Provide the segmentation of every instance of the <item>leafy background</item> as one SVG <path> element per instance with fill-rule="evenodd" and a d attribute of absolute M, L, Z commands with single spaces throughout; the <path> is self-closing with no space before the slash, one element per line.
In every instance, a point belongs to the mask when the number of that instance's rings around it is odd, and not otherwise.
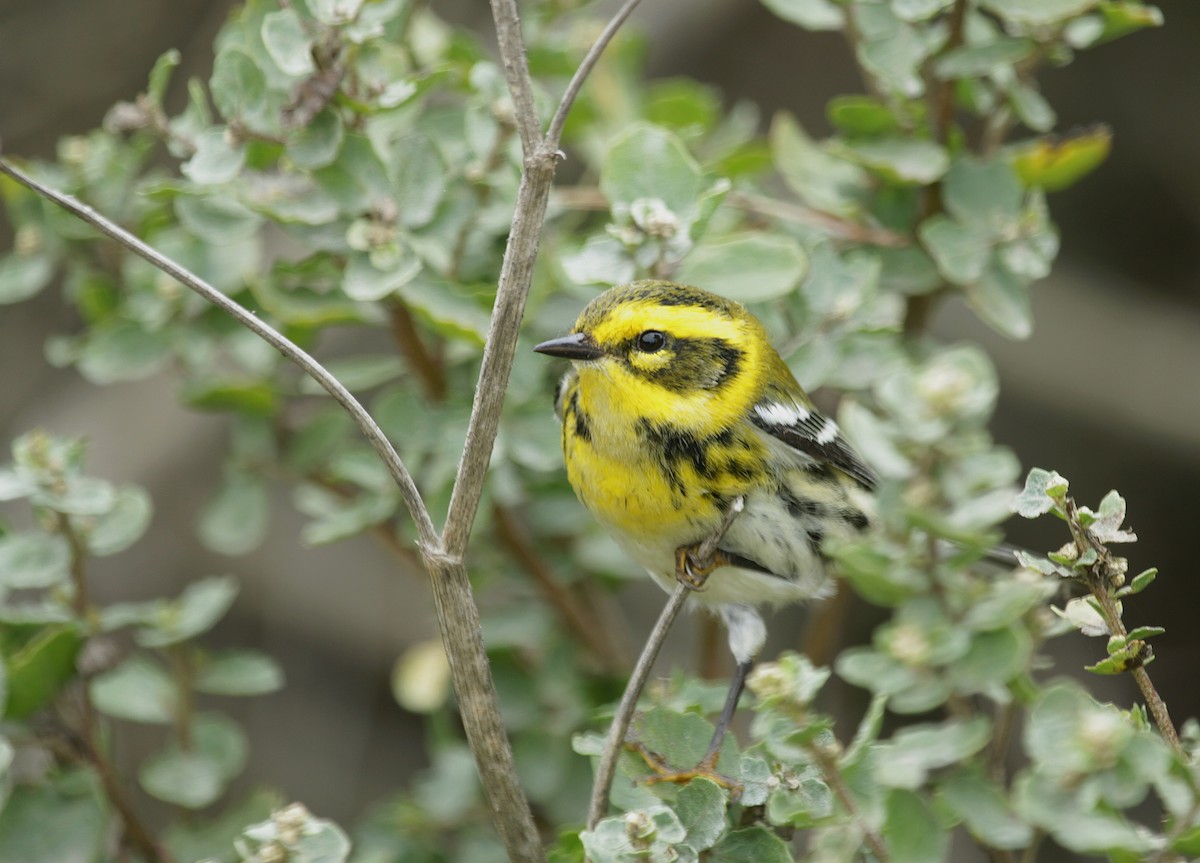
<path fill-rule="evenodd" d="M 1194 163 L 1196 70 L 1188 53 L 1200 28 L 1189 3 L 1163 4 L 1171 25 L 1107 47 L 1045 77 L 1046 95 L 1061 113 L 1060 129 L 1102 118 L 1117 128 L 1116 151 L 1101 172 L 1053 201 L 1065 248 L 1053 278 L 1034 292 L 1038 328 L 1032 340 L 1016 345 L 996 340 L 953 307 L 938 319 L 937 330 L 985 342 L 997 359 L 1003 384 L 994 436 L 1013 447 L 1024 463 L 1052 465 L 1070 477 L 1083 500 L 1095 500 L 1112 485 L 1126 492 L 1143 539 L 1136 553 L 1170 573 L 1188 573 L 1192 483 L 1200 460 L 1196 397 L 1179 382 L 1180 370 L 1197 368 L 1196 288 L 1197 168 Z M 249 774 L 266 776 L 323 814 L 349 818 L 422 760 L 419 748 L 398 749 L 395 739 L 419 740 L 424 728 L 393 705 L 385 682 L 394 656 L 435 633 L 420 577 L 396 578 L 393 562 L 367 541 L 331 548 L 301 549 L 294 543 L 305 522 L 280 494 L 264 547 L 234 564 L 245 585 L 233 618 L 216 635 L 217 643 L 253 643 L 280 658 L 290 680 L 286 690 L 240 709 L 255 745 Z M 93 390 L 70 373 L 53 373 L 37 360 L 45 336 L 72 327 L 57 298 L 49 292 L 30 304 L 5 308 L 0 317 L 0 362 L 21 373 L 3 376 L 0 419 L 6 439 L 34 425 L 89 435 L 94 472 L 148 485 L 157 504 L 156 531 L 107 571 L 98 566 L 99 591 L 125 596 L 170 594 L 201 573 L 231 567 L 194 544 L 192 525 L 217 486 L 227 422 L 179 410 L 165 380 Z M 141 90 L 146 70 L 163 47 L 179 47 L 196 75 L 223 14 L 206 5 L 189 18 L 186 4 L 82 4 L 72 15 L 51 15 L 44 4 L 10 4 L 0 25 L 0 83 L 17 96 L 0 104 L 0 129 L 9 152 L 49 155 L 58 134 L 92 129 L 110 103 Z M 824 104 L 831 95 L 859 89 L 843 45 L 838 39 L 783 26 L 755 4 L 711 3 L 685 21 L 651 4 L 641 16 L 652 75 L 688 74 L 771 108 L 788 107 L 812 132 L 825 132 Z M 1199 651 L 1189 634 L 1187 579 L 1163 580 L 1137 611 L 1167 627 L 1154 673 L 1179 717 L 1199 713 L 1188 678 Z M 654 588 L 631 586 L 626 601 L 630 630 L 641 631 L 661 600 Z M 1058 543 L 1014 530 L 1014 537 L 1037 548 Z M 184 74 L 177 74 L 167 102 L 181 105 Z M 99 26 L 113 20 L 137 21 L 137 28 Z M 685 650 L 693 639 L 680 633 L 673 645 Z"/>

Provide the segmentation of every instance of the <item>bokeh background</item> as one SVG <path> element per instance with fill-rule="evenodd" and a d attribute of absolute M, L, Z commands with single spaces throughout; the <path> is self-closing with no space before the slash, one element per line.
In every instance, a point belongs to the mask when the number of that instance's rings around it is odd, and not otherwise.
<path fill-rule="evenodd" d="M 998 365 L 1002 389 L 992 431 L 1029 466 L 1051 467 L 1068 477 L 1079 500 L 1093 504 L 1111 487 L 1123 491 L 1141 541 L 1130 550 L 1134 571 L 1157 564 L 1160 581 L 1130 604 L 1127 621 L 1164 625 L 1153 673 L 1177 721 L 1200 714 L 1200 629 L 1193 624 L 1200 588 L 1195 571 L 1200 461 L 1200 128 L 1200 3 L 1161 2 L 1167 25 L 1082 54 L 1073 64 L 1040 77 L 1063 131 L 1103 120 L 1115 129 L 1114 153 L 1095 174 L 1049 201 L 1062 235 L 1062 252 L 1052 276 L 1034 289 L 1036 333 L 1021 344 L 998 338 L 955 303 L 941 309 L 934 324 L 941 339 L 979 341 Z M 422 573 L 404 571 L 368 538 L 312 550 L 297 541 L 302 521 L 280 488 L 266 545 L 251 555 L 231 561 L 205 552 L 193 535 L 196 514 L 217 485 L 226 426 L 221 417 L 178 408 L 169 376 L 99 389 L 43 360 L 45 337 L 75 329 L 77 322 L 55 291 L 0 309 L 0 447 L 34 426 L 91 439 L 90 472 L 147 486 L 157 505 L 152 533 L 129 552 L 97 563 L 99 597 L 139 599 L 168 594 L 204 574 L 232 571 L 244 587 L 234 613 L 214 635 L 216 642 L 258 646 L 281 660 L 289 680 L 284 692 L 232 706 L 250 733 L 254 751 L 244 784 L 267 782 L 325 815 L 349 822 L 424 763 L 421 720 L 395 705 L 387 683 L 394 658 L 408 646 L 437 633 Z M 209 0 L 0 0 L 0 139 L 7 154 L 52 158 L 58 138 L 95 128 L 112 102 L 136 95 L 157 55 L 172 47 L 184 55 L 167 105 L 179 106 L 188 76 L 208 76 L 212 41 L 231 4 Z M 862 89 L 845 45 L 837 34 L 809 34 L 779 21 L 753 0 L 646 1 L 632 23 L 645 33 L 652 76 L 688 75 L 771 111 L 787 107 L 817 136 L 829 132 L 823 108 L 829 97 Z M 623 597 L 631 633 L 643 635 L 662 602 L 656 587 L 630 586 Z M 468 26 L 489 27 L 483 2 L 433 0 L 441 15 Z M 1059 641 L 1059 669 L 1075 669 L 1098 658 L 1100 644 L 1070 637 Z M 1012 525 L 1012 541 L 1035 548 L 1052 548 L 1063 540 L 1050 523 Z M 686 630 L 676 633 L 660 668 L 684 661 L 694 641 Z M 1135 698 L 1129 680 L 1102 680 L 1101 692 L 1123 704 Z M 854 610 L 845 639 L 870 632 L 871 611 Z M 11 244 L 11 230 L 0 220 L 0 249 Z"/>

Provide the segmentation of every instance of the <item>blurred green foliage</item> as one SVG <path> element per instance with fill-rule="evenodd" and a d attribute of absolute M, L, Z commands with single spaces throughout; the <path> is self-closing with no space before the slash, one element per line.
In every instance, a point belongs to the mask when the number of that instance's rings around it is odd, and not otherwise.
<path fill-rule="evenodd" d="M 1075 551 L 1025 557 L 1013 573 L 976 567 L 1010 514 L 1020 465 L 985 431 L 998 387 L 990 360 L 973 346 L 939 346 L 922 333 L 931 306 L 958 295 L 995 329 L 1018 339 L 1031 333 L 1029 287 L 1048 273 L 1059 246 L 1046 195 L 1084 177 L 1109 151 L 1104 127 L 1060 138 L 1035 75 L 1080 51 L 1162 21 L 1157 8 L 1129 0 L 765 0 L 781 19 L 814 30 L 842 30 L 863 74 L 864 94 L 830 94 L 831 138 L 818 140 L 786 112 L 769 118 L 690 79 L 645 80 L 641 39 L 628 31 L 608 49 L 568 119 L 564 140 L 573 179 L 553 196 L 525 328 L 527 343 L 560 333 L 598 288 L 646 275 L 689 281 L 752 305 L 801 383 L 844 390 L 838 421 L 881 476 L 879 532 L 829 548 L 850 587 L 888 613 L 869 643 L 846 649 L 825 669 L 791 653 L 755 671 L 750 739 L 727 742 L 719 765 L 733 786 L 644 784 L 652 762 L 688 766 L 705 747 L 720 692 L 685 675 L 648 694 L 612 800 L 619 813 L 581 834 L 593 756 L 631 651 L 607 624 L 611 594 L 634 570 L 584 514 L 565 485 L 549 406 L 553 370 L 519 349 L 470 561 L 486 605 L 485 634 L 523 785 L 552 840 L 552 860 L 840 861 L 944 859 L 957 832 L 998 860 L 1032 859 L 1041 842 L 1122 862 L 1200 855 L 1200 783 L 1189 758 L 1199 734 L 1189 725 L 1178 748 L 1164 742 L 1140 708 L 1125 712 L 1046 674 L 1043 643 L 1073 629 L 1110 638 L 1097 673 L 1142 669 L 1154 627 L 1123 631 L 1118 603 L 1153 580 L 1152 570 L 1128 582 L 1106 544 L 1129 541 L 1117 495 L 1093 512 L 1074 508 L 1054 474 L 1034 471 L 1015 506 L 1026 517 L 1052 511 L 1070 523 Z M 483 41 L 413 0 L 249 0 L 220 31 L 211 80 L 189 82 L 187 104 L 176 114 L 163 103 L 178 55 L 162 56 L 143 95 L 112 108 L 102 129 L 61 142 L 57 161 L 28 166 L 40 178 L 90 203 L 316 352 L 369 407 L 410 467 L 435 517 L 447 507 L 522 164 L 503 73 Z M 0 860 L 113 859 L 118 844 L 149 860 L 114 793 L 107 745 L 128 721 L 165 727 L 164 744 L 137 771 L 144 792 L 188 811 L 162 838 L 176 860 L 501 860 L 466 744 L 437 717 L 452 709 L 443 659 L 422 642 L 398 663 L 393 687 L 403 705 L 431 713 L 428 771 L 353 829 L 354 851 L 338 828 L 260 792 L 211 814 L 252 744 L 227 716 L 194 709 L 193 694 L 251 696 L 283 685 L 278 666 L 255 651 L 209 652 L 196 643 L 236 601 L 237 583 L 226 575 L 198 580 L 175 599 L 94 607 L 86 597 L 86 559 L 127 549 L 150 525 L 146 493 L 84 475 L 81 444 L 34 433 L 15 443 L 12 466 L 0 471 L 0 500 L 27 502 L 35 527 L 0 534 L 2 696 Z M 14 250 L 0 260 L 0 303 L 20 302 L 60 279 L 84 326 L 47 342 L 46 358 L 103 385 L 172 370 L 186 405 L 230 417 L 228 459 L 196 527 L 208 547 L 231 556 L 255 549 L 268 527 L 268 484 L 289 484 L 310 544 L 371 532 L 405 557 L 414 537 L 386 471 L 340 411 L 268 347 L 145 263 L 6 179 L 0 193 L 16 228 Z M 529 63 L 545 107 L 563 88 L 602 23 L 584 2 L 539 2 L 524 10 Z M 831 674 L 871 694 L 857 729 L 843 729 L 818 705 Z M 1089 591 L 1053 615 L 1048 604 L 1066 583 Z M 121 648 L 99 664 L 87 654 L 104 636 Z M 41 770 L 16 769 L 16 753 L 37 750 Z"/>

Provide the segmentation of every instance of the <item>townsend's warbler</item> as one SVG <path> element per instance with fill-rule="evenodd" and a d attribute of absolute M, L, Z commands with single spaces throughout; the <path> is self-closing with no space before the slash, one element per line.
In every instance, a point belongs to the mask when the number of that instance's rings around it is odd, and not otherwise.
<path fill-rule="evenodd" d="M 819 414 L 770 342 L 761 323 L 742 305 L 696 288 L 665 281 L 640 281 L 610 289 L 588 304 L 569 335 L 538 344 L 535 351 L 572 360 L 573 367 L 561 381 L 556 398 L 568 478 L 580 499 L 623 548 L 669 592 L 675 587 L 677 550 L 696 545 L 719 530 L 731 501 L 742 496 L 745 509 L 733 518 L 718 545 L 722 563 L 693 598 L 721 615 L 738 665 L 735 691 L 765 641 L 766 628 L 756 606 L 795 602 L 824 595 L 829 587 L 828 559 L 821 548 L 826 537 L 851 535 L 866 527 L 874 475 L 843 439 L 835 422 Z"/>

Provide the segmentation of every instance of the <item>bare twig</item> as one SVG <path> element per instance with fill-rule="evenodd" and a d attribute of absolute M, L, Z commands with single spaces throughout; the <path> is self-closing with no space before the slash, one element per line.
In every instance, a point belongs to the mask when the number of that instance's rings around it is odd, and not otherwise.
<path fill-rule="evenodd" d="M 268 324 L 205 281 L 73 197 L 41 183 L 5 160 L 0 159 L 0 172 L 53 202 L 108 236 L 215 305 L 274 347 L 287 358 L 299 366 L 336 400 L 349 414 L 387 466 L 415 523 L 422 543 L 431 545 L 436 542 L 437 535 L 424 503 L 407 469 L 392 445 L 374 420 L 348 390 L 309 354 Z"/>
<path fill-rule="evenodd" d="M 585 56 L 569 83 L 551 120 L 545 138 L 546 145 L 557 149 L 567 116 L 584 82 L 598 61 L 601 55 L 620 27 L 639 4 L 640 0 L 626 0 L 608 23 Z"/>
<path fill-rule="evenodd" d="M 540 126 L 535 105 L 532 80 L 529 70 L 516 0 L 490 0 L 501 58 L 505 71 L 508 90 L 513 102 L 514 118 L 521 140 L 524 156 L 527 161 L 533 158 L 541 143 Z"/>
<path fill-rule="evenodd" d="M 677 584 L 648 638 L 620 701 L 607 736 L 594 781 L 586 828 L 592 830 L 604 816 L 608 806 L 608 799 L 618 759 L 641 692 L 669 631 L 692 590 L 696 589 L 694 585 L 690 585 L 677 573 Z M 743 498 L 737 497 L 730 507 L 718 529 L 704 540 L 694 552 L 697 560 L 711 559 L 717 545 L 745 504 Z"/>

